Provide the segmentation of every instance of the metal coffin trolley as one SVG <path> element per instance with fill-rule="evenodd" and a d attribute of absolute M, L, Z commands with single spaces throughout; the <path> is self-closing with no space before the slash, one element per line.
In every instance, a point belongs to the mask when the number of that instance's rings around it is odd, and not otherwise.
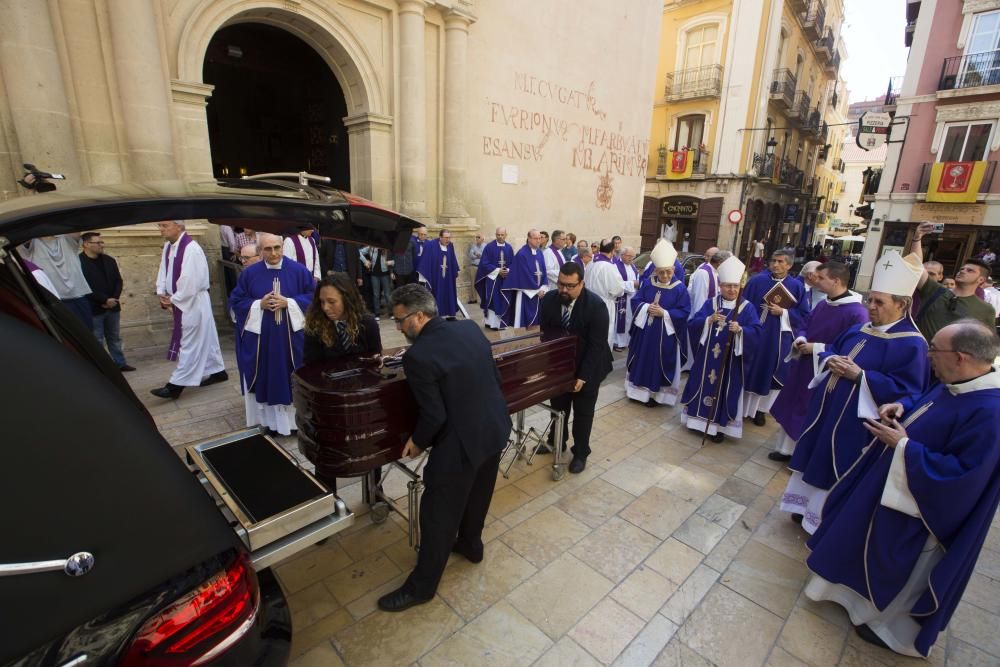
<path fill-rule="evenodd" d="M 345 504 L 297 463 L 282 447 L 257 427 L 186 447 L 188 464 L 213 496 L 238 535 L 251 553 L 251 559 L 256 569 L 267 568 L 322 540 L 328 538 L 353 524 L 354 517 Z"/>
<path fill-rule="evenodd" d="M 400 462 L 401 452 L 415 425 L 418 410 L 405 378 L 401 359 L 405 348 L 390 352 L 381 368 L 375 363 L 356 360 L 326 361 L 298 369 L 292 377 L 300 451 L 316 466 L 316 476 L 320 481 L 343 477 L 364 476 L 364 501 L 371 505 L 373 522 L 383 522 L 391 509 L 408 518 L 411 546 L 419 546 L 419 498 L 423 484 L 417 472 Z M 551 429 L 554 442 L 561 443 L 564 426 L 562 415 L 542 402 L 571 390 L 575 382 L 576 337 L 570 335 L 544 336 L 536 329 L 512 329 L 488 333 L 509 411 L 516 415 L 514 432 L 505 455 L 512 456 L 504 471 L 506 475 L 515 457 L 525 458 L 530 465 L 532 455 Z M 382 492 L 378 470 L 387 465 L 408 477 L 406 511 Z M 524 410 L 535 405 L 549 413 L 548 425 L 540 431 L 533 428 L 525 430 Z M 562 479 L 565 465 L 560 447 L 554 448 L 553 479 Z"/>

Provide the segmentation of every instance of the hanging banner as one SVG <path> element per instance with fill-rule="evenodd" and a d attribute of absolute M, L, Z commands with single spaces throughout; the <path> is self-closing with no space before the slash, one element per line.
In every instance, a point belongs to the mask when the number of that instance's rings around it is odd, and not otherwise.
<path fill-rule="evenodd" d="M 681 150 L 679 151 L 668 151 L 669 166 L 666 176 L 668 180 L 674 180 L 690 178 L 693 172 L 693 151 Z"/>
<path fill-rule="evenodd" d="M 975 162 L 939 162 L 932 165 L 928 184 L 926 201 L 931 202 L 976 203 L 977 195 L 987 167 L 987 162 L 983 161 Z"/>

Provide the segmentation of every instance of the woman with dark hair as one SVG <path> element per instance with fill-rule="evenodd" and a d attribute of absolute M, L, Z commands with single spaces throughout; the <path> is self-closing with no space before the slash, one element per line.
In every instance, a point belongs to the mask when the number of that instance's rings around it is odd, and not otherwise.
<path fill-rule="evenodd" d="M 333 272 L 324 277 L 317 285 L 311 302 L 306 313 L 304 352 L 303 356 L 305 365 L 321 361 L 352 357 L 363 358 L 381 357 L 382 347 L 379 327 L 373 315 L 367 312 L 355 282 L 346 272 Z M 316 476 L 333 491 L 337 491 L 337 478 Z M 381 470 L 377 469 L 375 479 L 377 484 L 381 479 Z"/>
<path fill-rule="evenodd" d="M 355 283 L 346 273 L 336 272 L 325 277 L 317 284 L 312 301 L 306 313 L 304 355 L 304 364 L 346 357 L 372 357 L 383 353 L 379 328 L 374 316 L 366 311 Z"/>

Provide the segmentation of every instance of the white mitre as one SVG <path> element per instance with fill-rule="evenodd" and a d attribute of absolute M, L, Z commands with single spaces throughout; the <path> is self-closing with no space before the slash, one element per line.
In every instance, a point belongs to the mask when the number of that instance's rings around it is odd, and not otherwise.
<path fill-rule="evenodd" d="M 870 290 L 898 296 L 912 296 L 923 272 L 923 267 L 915 255 L 911 254 L 904 258 L 898 252 L 893 250 L 885 253 L 876 263 Z"/>
<path fill-rule="evenodd" d="M 650 259 L 656 268 L 660 268 L 673 267 L 677 257 L 677 252 L 672 243 L 666 239 L 660 238 L 656 244 L 650 255 Z"/>
<path fill-rule="evenodd" d="M 719 284 L 727 283 L 736 284 L 740 283 L 744 274 L 746 267 L 736 256 L 732 256 L 721 263 L 717 269 Z"/>

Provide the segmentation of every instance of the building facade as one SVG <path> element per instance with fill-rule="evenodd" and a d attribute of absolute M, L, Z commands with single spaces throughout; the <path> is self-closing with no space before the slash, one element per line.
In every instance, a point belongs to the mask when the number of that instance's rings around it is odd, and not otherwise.
<path fill-rule="evenodd" d="M 941 262 L 950 276 L 964 260 L 1000 246 L 1000 180 L 993 178 L 1000 150 L 1000 0 L 925 0 L 907 3 L 907 40 L 913 39 L 911 51 L 899 96 L 887 109 L 895 113 L 885 168 L 874 201 L 874 215 L 865 247 L 858 285 L 867 288 L 876 262 L 887 249 L 907 249 L 918 221 L 945 223 L 945 232 L 925 239 L 925 256 Z"/>
<path fill-rule="evenodd" d="M 839 33 L 843 20 L 843 0 L 720 0 L 704 1 L 678 0 L 664 4 L 648 172 L 643 210 L 643 246 L 650 246 L 659 235 L 676 236 L 679 246 L 687 232 L 691 251 L 701 251 L 710 245 L 737 249 L 745 258 L 758 238 L 769 248 L 809 243 L 824 212 L 824 201 L 839 176 L 820 169 L 838 143 L 830 134 L 830 113 L 843 113 L 844 91 L 837 86 L 840 61 L 847 56 Z"/>
<path fill-rule="evenodd" d="M 130 181 L 196 179 L 302 169 L 331 177 L 333 184 L 424 221 L 434 229 L 448 227 L 464 252 L 464 239 L 502 224 L 518 244 L 530 227 L 571 229 L 582 237 L 621 234 L 637 241 L 652 102 L 647 85 L 656 63 L 647 57 L 658 41 L 661 0 L 638 0 L 623 13 L 612 3 L 596 3 L 583 14 L 571 0 L 486 2 L 466 0 L 80 0 L 52 3 L 0 1 L 0 198 L 24 195 L 15 184 L 23 161 L 67 175 L 65 188 Z M 146 225 L 107 231 L 108 252 L 120 258 L 129 294 L 122 327 L 127 339 L 161 336 L 169 326 L 153 295 L 153 280 L 162 244 L 154 226 Z M 188 227 L 214 260 L 219 257 L 215 228 L 195 222 Z"/>

